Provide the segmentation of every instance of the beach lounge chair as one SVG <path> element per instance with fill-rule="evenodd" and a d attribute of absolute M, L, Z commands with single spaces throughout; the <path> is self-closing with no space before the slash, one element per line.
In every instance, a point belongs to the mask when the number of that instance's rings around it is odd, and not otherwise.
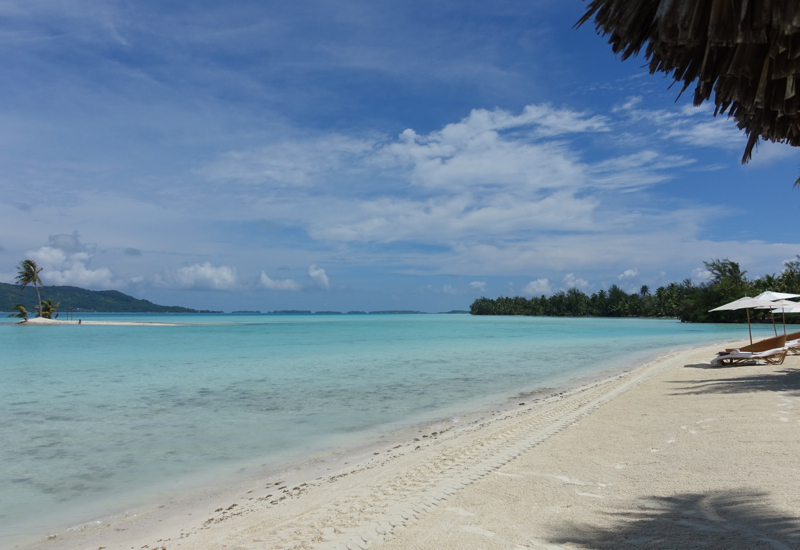
<path fill-rule="evenodd" d="M 789 354 L 800 355 L 800 332 L 794 332 L 786 335 L 786 345 Z"/>
<path fill-rule="evenodd" d="M 711 361 L 711 366 L 733 365 L 737 365 L 746 363 L 750 361 L 763 361 L 770 364 L 779 365 L 783 363 L 788 350 L 786 346 L 787 335 L 780 335 L 780 336 L 769 338 L 738 349 L 727 349 L 723 352 L 719 352 L 718 356 Z"/>

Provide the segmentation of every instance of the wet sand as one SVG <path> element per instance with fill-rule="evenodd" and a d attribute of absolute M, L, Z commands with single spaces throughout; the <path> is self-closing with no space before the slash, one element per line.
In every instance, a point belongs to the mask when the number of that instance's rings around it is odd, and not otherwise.
<path fill-rule="evenodd" d="M 35 543 L 34 548 L 66 549 L 107 548 L 229 549 L 372 548 L 398 549 L 715 548 L 800 548 L 800 356 L 788 357 L 783 366 L 751 366 L 711 369 L 708 364 L 720 345 L 672 353 L 632 371 L 549 397 L 530 396 L 507 410 L 476 416 L 458 427 L 431 429 L 338 464 L 320 465 L 312 477 L 308 471 L 281 478 L 260 478 L 191 500 L 142 511 L 129 518 L 103 522 Z"/>

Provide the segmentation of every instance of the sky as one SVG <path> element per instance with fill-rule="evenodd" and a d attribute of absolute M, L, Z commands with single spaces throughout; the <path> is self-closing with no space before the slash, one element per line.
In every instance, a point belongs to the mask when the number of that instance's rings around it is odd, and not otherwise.
<path fill-rule="evenodd" d="M 749 165 L 740 164 L 746 140 L 735 124 L 706 105 L 697 107 L 662 75 L 649 75 L 642 57 L 621 61 L 590 25 L 574 29 L 587 4 L 578 0 L 496 1 L 228 1 L 6 0 L 0 8 L 0 281 L 13 282 L 16 264 L 28 257 L 43 266 L 43 284 L 117 290 L 161 304 L 220 310 L 464 310 L 478 297 L 547 295 L 574 287 L 590 293 L 616 284 L 629 291 L 685 280 L 705 281 L 704 261 L 724 257 L 740 263 L 750 276 L 776 273 L 800 252 L 800 192 L 792 187 L 800 172 L 800 150 L 783 144 L 761 143 Z"/>

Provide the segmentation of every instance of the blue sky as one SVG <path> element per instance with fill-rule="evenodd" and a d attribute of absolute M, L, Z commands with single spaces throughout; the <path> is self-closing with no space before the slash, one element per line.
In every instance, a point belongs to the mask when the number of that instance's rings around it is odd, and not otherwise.
<path fill-rule="evenodd" d="M 44 266 L 43 282 L 121 291 L 161 303 L 219 309 L 370 309 L 464 310 L 478 296 L 549 294 L 572 286 L 590 292 L 616 284 L 628 289 L 686 279 L 703 281 L 703 260 L 729 257 L 753 275 L 780 272 L 783 262 L 800 253 L 798 210 L 800 193 L 791 187 L 800 170 L 799 150 L 781 144 L 761 144 L 750 165 L 739 164 L 746 140 L 732 122 L 680 98 L 664 77 L 647 75 L 642 58 L 620 62 L 591 27 L 571 28 L 585 9 L 582 1 L 274 2 L 236 1 L 154 2 L 28 0 L 0 5 L 0 163 L 0 281 L 11 282 L 18 261 L 30 256 Z"/>

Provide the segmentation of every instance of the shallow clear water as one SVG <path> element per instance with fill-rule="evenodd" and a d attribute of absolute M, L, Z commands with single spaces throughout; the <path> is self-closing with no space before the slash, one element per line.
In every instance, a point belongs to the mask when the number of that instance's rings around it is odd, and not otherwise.
<path fill-rule="evenodd" d="M 359 436 L 382 428 L 436 418 L 460 404 L 555 384 L 615 366 L 660 349 L 747 336 L 746 327 L 726 325 L 691 325 L 668 320 L 494 317 L 459 315 L 346 315 L 336 316 L 196 315 L 81 315 L 84 319 L 174 322 L 181 326 L 17 326 L 0 323 L 0 546 L 109 514 L 207 474 L 248 463 L 279 464 L 282 460 L 357 441 Z M 767 337 L 772 327 L 758 326 L 755 335 Z"/>

